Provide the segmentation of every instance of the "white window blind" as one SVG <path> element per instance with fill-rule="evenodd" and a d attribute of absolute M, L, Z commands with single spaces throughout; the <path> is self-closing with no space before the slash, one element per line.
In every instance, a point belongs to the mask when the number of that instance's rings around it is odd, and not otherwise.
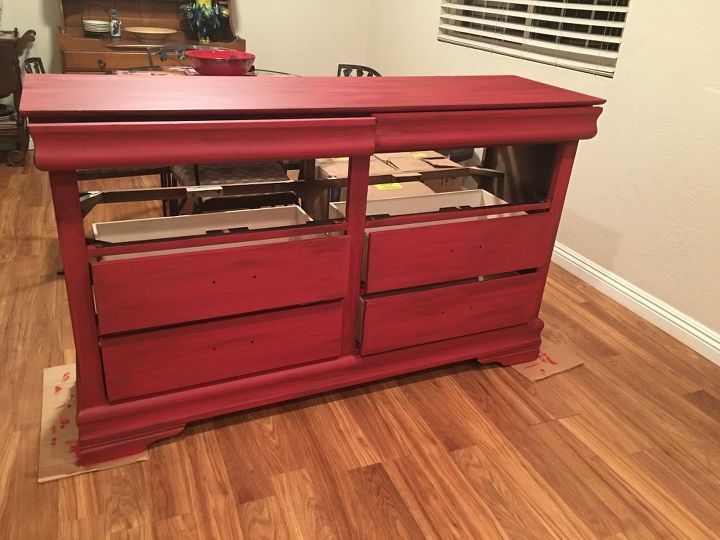
<path fill-rule="evenodd" d="M 465 0 L 442 0 L 438 40 L 442 41 L 601 75 L 613 77 L 630 0 L 529 0 L 519 1 Z"/>

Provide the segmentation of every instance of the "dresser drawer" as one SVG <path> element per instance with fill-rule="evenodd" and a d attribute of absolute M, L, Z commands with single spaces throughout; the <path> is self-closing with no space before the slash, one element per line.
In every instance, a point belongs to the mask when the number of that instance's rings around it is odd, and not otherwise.
<path fill-rule="evenodd" d="M 396 349 L 524 324 L 537 316 L 538 302 L 542 295 L 543 281 L 540 275 L 534 273 L 484 281 L 439 287 L 419 291 L 379 296 L 365 300 L 361 350 L 362 354 L 369 354 Z"/>
<path fill-rule="evenodd" d="M 100 334 L 104 335 L 228 316 L 342 298 L 346 292 L 348 275 L 349 239 L 343 236 L 329 238 L 265 244 L 95 262 L 91 264 L 94 293 Z"/>
<path fill-rule="evenodd" d="M 63 72 L 104 71 L 135 68 L 149 66 L 148 55 L 144 52 L 104 52 L 82 51 L 70 51 L 66 50 L 62 52 Z M 152 58 L 155 65 L 182 65 L 182 63 L 175 58 L 169 58 L 164 61 L 158 60 L 157 55 Z"/>
<path fill-rule="evenodd" d="M 549 260 L 554 239 L 553 219 L 547 214 L 532 214 L 492 219 L 478 219 L 437 225 L 378 231 L 369 233 L 366 285 L 367 293 L 399 289 L 540 267 Z"/>
<path fill-rule="evenodd" d="M 338 356 L 340 352 L 342 317 L 341 301 L 245 316 L 172 328 L 100 339 L 107 395 L 111 402 L 218 381 Z"/>

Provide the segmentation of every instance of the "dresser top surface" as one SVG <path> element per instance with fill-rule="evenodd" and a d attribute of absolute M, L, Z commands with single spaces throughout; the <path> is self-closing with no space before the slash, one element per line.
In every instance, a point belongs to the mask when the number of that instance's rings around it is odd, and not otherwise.
<path fill-rule="evenodd" d="M 376 113 L 511 109 L 594 106 L 604 103 L 602 99 L 515 76 L 355 77 L 227 77 L 63 75 L 26 75 L 20 111 L 33 121 L 117 121 L 147 119 L 180 120 L 184 119 L 307 116 L 314 117 L 365 115 Z"/>

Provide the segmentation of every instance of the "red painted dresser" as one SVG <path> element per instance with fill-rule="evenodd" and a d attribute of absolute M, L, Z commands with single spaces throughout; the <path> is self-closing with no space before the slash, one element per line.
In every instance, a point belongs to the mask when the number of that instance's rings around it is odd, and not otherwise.
<path fill-rule="evenodd" d="M 538 354 L 542 324 L 538 316 L 545 281 L 578 140 L 594 137 L 603 100 L 513 76 L 340 78 L 87 77 L 71 75 L 28 75 L 21 108 L 29 119 L 37 167 L 49 172 L 77 355 L 79 462 L 88 464 L 138 452 L 156 440 L 179 433 L 188 422 L 467 359 L 506 364 L 531 360 Z M 299 226 L 107 245 L 86 240 L 75 171 L 81 169 L 253 160 L 304 159 L 322 156 L 350 156 L 346 217 Z M 497 206 L 459 207 L 409 215 L 366 216 L 369 156 L 374 153 L 433 148 L 505 146 L 539 150 L 547 164 L 547 187 L 540 195 Z"/>

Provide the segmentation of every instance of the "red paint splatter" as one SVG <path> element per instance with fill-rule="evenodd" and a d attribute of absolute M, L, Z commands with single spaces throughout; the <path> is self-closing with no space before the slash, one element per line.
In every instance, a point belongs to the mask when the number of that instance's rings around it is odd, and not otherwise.
<path fill-rule="evenodd" d="M 557 362 L 551 359 L 546 353 L 542 352 L 540 352 L 539 356 L 539 360 L 544 363 L 546 363 L 552 365 L 557 365 Z"/>
<path fill-rule="evenodd" d="M 64 427 L 70 423 L 70 420 L 69 420 L 65 418 L 61 418 L 60 421 L 60 429 L 64 429 Z"/>
<path fill-rule="evenodd" d="M 51 440 L 51 446 L 55 446 L 57 442 L 57 438 L 53 437 Z"/>
<path fill-rule="evenodd" d="M 73 443 L 70 447 L 70 451 L 74 454 L 76 458 L 74 462 L 74 463 L 77 467 L 79 464 L 79 460 L 80 456 L 79 451 L 79 446 L 77 443 L 77 441 L 73 441 Z"/>
<path fill-rule="evenodd" d="M 62 387 L 57 385 L 54 388 L 54 390 L 56 394 L 62 391 Z"/>
<path fill-rule="evenodd" d="M 62 377 L 62 381 L 65 382 L 69 380 L 70 378 L 70 372 L 65 372 Z"/>

